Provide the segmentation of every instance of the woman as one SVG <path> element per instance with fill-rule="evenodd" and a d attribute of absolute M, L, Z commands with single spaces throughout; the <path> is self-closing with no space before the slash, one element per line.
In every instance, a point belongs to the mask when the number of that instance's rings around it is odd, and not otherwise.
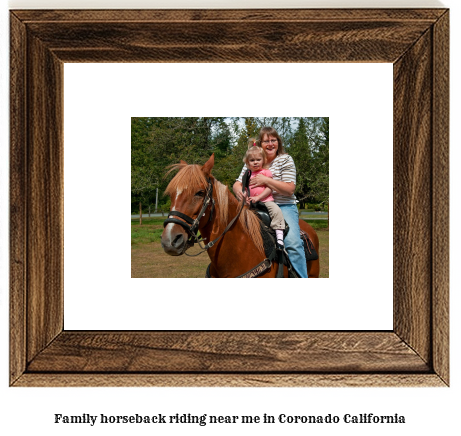
<path fill-rule="evenodd" d="M 265 185 L 272 189 L 275 203 L 279 206 L 282 211 L 285 220 L 288 224 L 289 230 L 284 242 L 291 262 L 300 277 L 304 278 L 308 278 L 304 248 L 300 236 L 299 219 L 298 210 L 296 204 L 297 200 L 294 194 L 296 179 L 296 168 L 293 159 L 284 150 L 282 141 L 276 130 L 271 127 L 263 127 L 260 132 L 258 140 L 259 145 L 263 148 L 267 156 L 267 168 L 272 172 L 272 178 L 259 174 L 250 180 L 250 185 L 256 187 Z M 233 190 L 240 202 L 245 196 L 242 191 L 242 178 L 247 168 L 245 165 L 239 177 L 233 186 Z"/>

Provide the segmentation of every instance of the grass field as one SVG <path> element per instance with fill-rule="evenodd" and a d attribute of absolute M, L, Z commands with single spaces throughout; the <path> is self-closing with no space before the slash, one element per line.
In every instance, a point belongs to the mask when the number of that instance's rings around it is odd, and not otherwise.
<path fill-rule="evenodd" d="M 160 218 L 143 218 L 143 224 L 139 225 L 139 220 L 132 220 L 131 225 L 131 274 L 132 278 L 201 278 L 205 277 L 205 272 L 209 262 L 208 254 L 204 253 L 197 257 L 179 256 L 170 256 L 164 253 L 160 243 L 163 230 L 163 222 L 166 217 Z M 320 244 L 320 278 L 329 278 L 329 233 L 327 228 L 328 222 L 324 220 L 311 220 L 307 219 L 306 221 L 314 227 L 318 233 Z M 194 255 L 200 251 L 197 245 L 187 252 Z"/>

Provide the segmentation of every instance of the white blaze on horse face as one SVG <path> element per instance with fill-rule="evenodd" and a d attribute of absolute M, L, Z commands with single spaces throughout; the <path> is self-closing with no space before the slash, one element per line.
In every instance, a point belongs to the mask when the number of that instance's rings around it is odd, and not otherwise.
<path fill-rule="evenodd" d="M 165 235 L 171 242 L 171 232 L 172 228 L 174 225 L 174 223 L 169 223 L 165 228 Z"/>
<path fill-rule="evenodd" d="M 171 241 L 171 233 L 172 229 L 175 224 L 173 223 L 169 223 L 165 228 L 167 238 Z M 183 191 L 178 188 L 177 190 L 176 199 L 175 199 L 176 201 L 179 195 L 179 194 Z M 174 206 L 169 210 L 171 211 L 175 211 L 175 207 Z M 173 216 L 169 216 L 169 218 L 174 218 Z"/>

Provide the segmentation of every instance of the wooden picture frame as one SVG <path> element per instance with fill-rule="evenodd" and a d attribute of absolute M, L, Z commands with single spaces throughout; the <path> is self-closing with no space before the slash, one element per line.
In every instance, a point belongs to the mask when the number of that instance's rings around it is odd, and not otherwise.
<path fill-rule="evenodd" d="M 11 294 L 10 317 L 10 386 L 449 386 L 449 290 L 448 209 L 449 11 L 445 9 L 362 9 L 306 10 L 118 10 L 91 11 L 83 10 L 11 11 L 11 112 L 10 269 Z M 394 282 L 394 325 L 392 331 L 118 331 L 67 331 L 63 330 L 64 266 L 63 213 L 63 62 L 392 62 L 394 71 Z"/>

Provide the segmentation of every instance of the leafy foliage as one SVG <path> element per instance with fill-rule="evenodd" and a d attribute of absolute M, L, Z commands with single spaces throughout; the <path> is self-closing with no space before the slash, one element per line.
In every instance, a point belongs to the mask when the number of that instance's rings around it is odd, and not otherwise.
<path fill-rule="evenodd" d="M 329 200 L 329 118 L 299 118 L 298 127 L 293 136 L 292 142 L 289 151 L 295 162 L 297 167 L 297 185 L 296 194 L 302 208 L 307 201 L 324 203 L 328 204 Z"/>
<path fill-rule="evenodd" d="M 154 204 L 158 190 L 159 207 L 166 206 L 168 200 L 163 193 L 173 174 L 165 177 L 168 165 L 177 163 L 181 160 L 191 163 L 202 164 L 215 152 L 215 164 L 212 174 L 231 189 L 243 166 L 242 158 L 247 148 L 248 138 L 257 136 L 261 127 L 272 126 L 277 130 L 284 142 L 285 149 L 293 158 L 297 167 L 297 185 L 295 194 L 303 207 L 306 202 L 328 203 L 329 159 L 329 118 L 247 117 L 132 117 L 131 122 L 131 185 L 132 211 L 137 211 L 140 203 L 146 206 Z"/>

